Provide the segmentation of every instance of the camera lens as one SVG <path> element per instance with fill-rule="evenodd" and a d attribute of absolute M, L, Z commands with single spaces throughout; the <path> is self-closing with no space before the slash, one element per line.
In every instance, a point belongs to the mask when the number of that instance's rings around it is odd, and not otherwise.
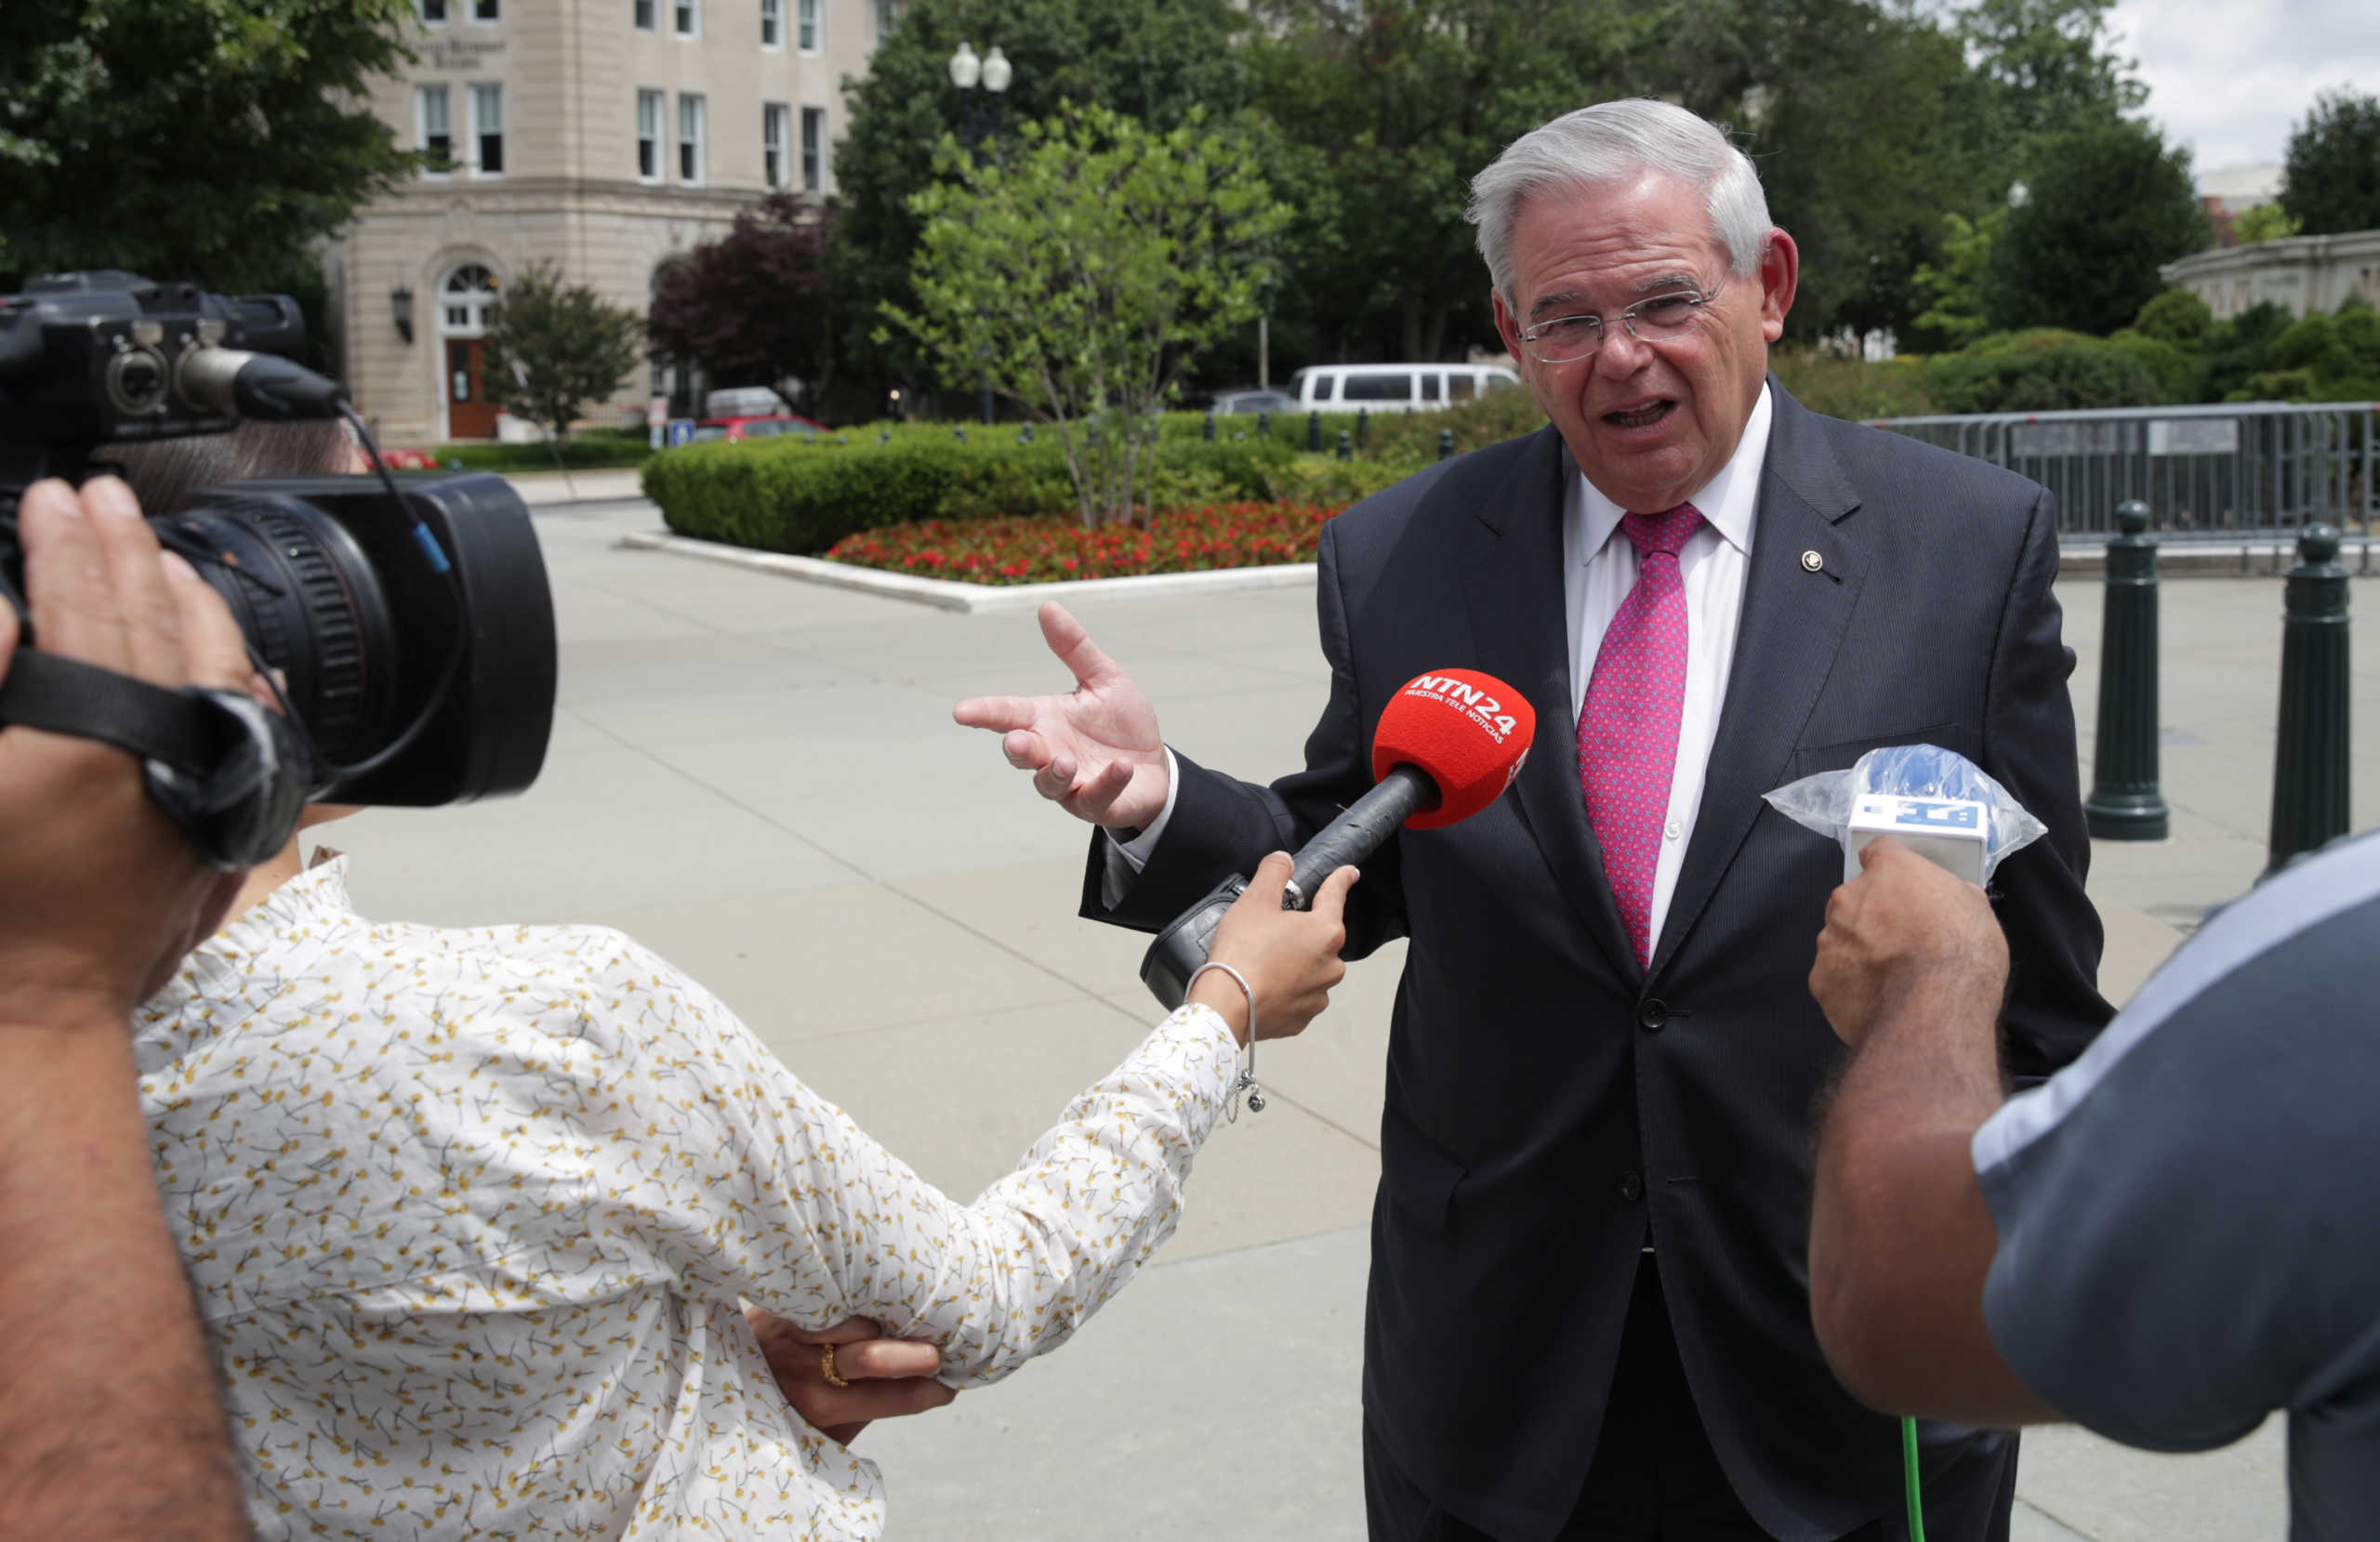
<path fill-rule="evenodd" d="M 166 521 L 178 547 L 198 546 L 217 558 L 198 571 L 225 600 L 262 659 L 284 674 L 288 701 L 321 753 L 334 762 L 357 758 L 388 740 L 399 683 L 393 677 L 398 649 L 386 594 L 370 560 L 345 528 L 299 498 L 241 494 L 231 488 L 211 493 L 200 507 Z"/>

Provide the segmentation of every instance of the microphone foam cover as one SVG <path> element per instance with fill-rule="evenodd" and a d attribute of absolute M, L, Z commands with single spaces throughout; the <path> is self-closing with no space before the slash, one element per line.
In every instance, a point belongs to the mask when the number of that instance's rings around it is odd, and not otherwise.
<path fill-rule="evenodd" d="M 1495 801 L 1516 775 L 1534 737 L 1534 710 L 1522 694 L 1493 677 L 1475 670 L 1451 669 L 1417 676 L 1391 697 L 1376 729 L 1371 765 L 1376 781 L 1399 764 L 1409 764 L 1427 773 L 1441 792 L 1438 802 L 1409 816 L 1406 827 L 1418 830 L 1442 827 L 1470 817 Z"/>

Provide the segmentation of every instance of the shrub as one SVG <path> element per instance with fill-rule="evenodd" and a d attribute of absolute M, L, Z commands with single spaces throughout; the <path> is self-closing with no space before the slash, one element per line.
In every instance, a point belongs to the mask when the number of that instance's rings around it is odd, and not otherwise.
<path fill-rule="evenodd" d="M 1360 458 L 1342 461 L 1333 456 L 1299 456 L 1274 477 L 1278 496 L 1294 502 L 1346 505 L 1367 498 L 1423 468 L 1424 465 Z"/>
<path fill-rule="evenodd" d="M 1069 515 L 957 521 L 922 521 L 847 536 L 826 554 L 837 561 L 927 576 L 991 584 L 1015 584 L 1314 561 L 1322 524 L 1340 511 L 1340 507 L 1280 503 L 1238 503 L 1167 511 L 1144 529 L 1113 524 L 1088 531 Z"/>
<path fill-rule="evenodd" d="M 2122 345 L 2053 329 L 2037 329 L 1989 337 L 1956 353 L 1937 356 L 1924 367 L 1925 383 L 1944 413 L 2065 410 L 2150 404 L 2160 400 L 2158 381 L 2146 365 Z"/>
<path fill-rule="evenodd" d="M 2108 340 L 2140 363 L 2155 381 L 2157 404 L 2196 402 L 2201 370 L 2196 355 L 2167 340 L 2147 335 L 2128 327 L 2117 332 Z"/>
<path fill-rule="evenodd" d="M 2134 332 L 2187 349 L 2200 346 L 2215 323 L 2211 308 L 2198 295 L 2185 289 L 2167 289 L 2146 303 L 2140 310 L 2133 324 Z"/>
<path fill-rule="evenodd" d="M 1875 362 L 1845 357 L 1822 349 L 1780 349 L 1771 350 L 1770 366 L 1787 390 L 1803 405 L 1821 414 L 1856 421 L 1927 415 L 1938 410 L 1925 385 L 1923 362 L 1908 359 Z"/>
<path fill-rule="evenodd" d="M 808 441 L 700 444 L 675 449 L 645 462 L 642 490 L 661 508 L 667 525 L 680 534 L 756 548 L 805 554 L 821 552 L 853 533 L 926 519 L 976 519 L 1056 514 L 1074 507 L 1073 486 L 1063 458 L 1046 435 L 1023 444 L 1005 428 L 982 428 L 962 439 L 948 426 L 911 425 Z M 1272 498 L 1271 473 L 1291 458 L 1285 446 L 1189 441 L 1166 444 L 1159 454 L 1160 471 L 1198 478 L 1231 499 Z"/>

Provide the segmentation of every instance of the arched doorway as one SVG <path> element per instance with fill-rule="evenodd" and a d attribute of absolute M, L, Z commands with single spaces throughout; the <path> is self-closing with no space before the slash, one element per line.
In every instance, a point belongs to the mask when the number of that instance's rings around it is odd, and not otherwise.
<path fill-rule="evenodd" d="M 469 261 L 452 270 L 438 288 L 439 323 L 443 362 L 441 394 L 446 415 L 446 438 L 454 440 L 490 439 L 496 437 L 497 408 L 486 396 L 483 339 L 489 316 L 499 297 L 497 282 L 487 267 Z"/>

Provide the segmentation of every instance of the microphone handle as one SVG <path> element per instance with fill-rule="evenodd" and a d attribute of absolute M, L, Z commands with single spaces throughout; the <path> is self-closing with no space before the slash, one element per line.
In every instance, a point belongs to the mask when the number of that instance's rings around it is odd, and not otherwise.
<path fill-rule="evenodd" d="M 1293 872 L 1284 890 L 1284 909 L 1306 910 L 1324 880 L 1341 866 L 1359 864 L 1380 850 L 1415 810 L 1437 797 L 1439 789 L 1426 772 L 1411 764 L 1400 764 L 1320 831 L 1295 855 Z"/>

